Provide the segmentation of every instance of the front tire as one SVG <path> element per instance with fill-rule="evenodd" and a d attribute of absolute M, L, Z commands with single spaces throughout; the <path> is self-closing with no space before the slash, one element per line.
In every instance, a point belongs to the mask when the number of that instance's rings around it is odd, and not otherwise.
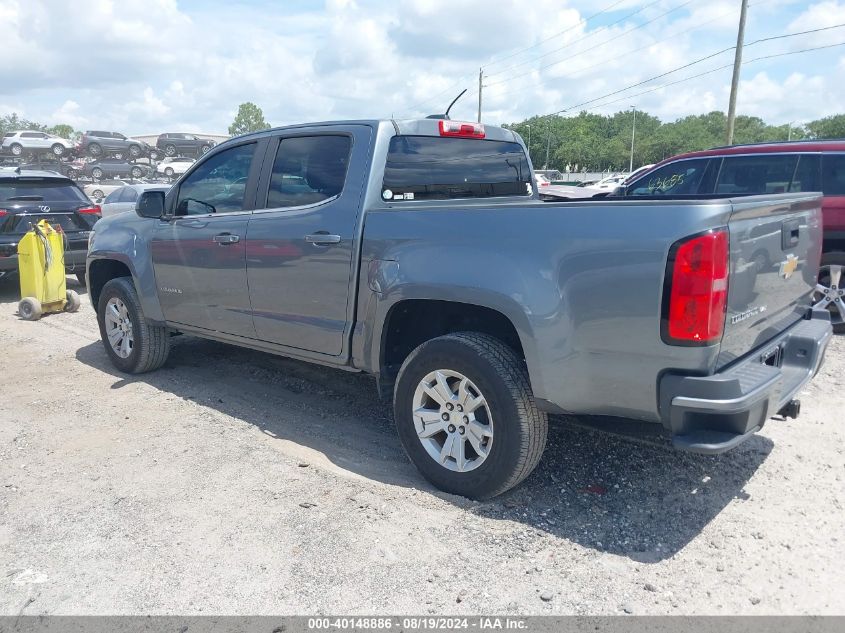
<path fill-rule="evenodd" d="M 132 177 L 136 179 L 137 179 L 141 178 L 143 174 L 143 170 L 139 167 L 133 167 L 130 172 Z"/>
<path fill-rule="evenodd" d="M 93 168 L 91 174 L 92 172 L 92 177 L 97 180 L 101 179 L 103 176 L 104 171 L 100 168 Z"/>
<path fill-rule="evenodd" d="M 134 145 L 130 145 L 128 149 L 128 152 L 131 158 L 136 158 L 140 157 L 142 152 L 140 146 Z"/>
<path fill-rule="evenodd" d="M 64 310 L 66 312 L 73 313 L 78 311 L 81 306 L 81 300 L 79 294 L 72 290 L 68 289 L 66 292 L 66 302 Z"/>
<path fill-rule="evenodd" d="M 173 177 L 175 173 L 173 169 L 173 168 L 168 167 L 164 170 L 164 174 L 169 178 L 173 178 Z"/>
<path fill-rule="evenodd" d="M 394 413 L 398 434 L 408 456 L 428 481 L 443 491 L 476 499 L 485 499 L 501 494 L 522 482 L 537 466 L 544 450 L 548 431 L 547 415 L 536 408 L 525 364 L 511 348 L 492 336 L 470 332 L 462 332 L 439 337 L 422 344 L 408 356 L 399 372 L 394 394 Z"/>
<path fill-rule="evenodd" d="M 38 320 L 42 315 L 42 310 L 41 303 L 36 299 L 32 297 L 25 297 L 19 302 L 18 311 L 20 316 L 23 320 L 32 321 Z"/>
<path fill-rule="evenodd" d="M 171 157 L 175 156 L 177 152 L 175 145 L 171 144 L 167 144 L 164 149 L 164 152 L 166 156 Z"/>
<path fill-rule="evenodd" d="M 169 335 L 166 327 L 151 325 L 146 321 L 131 278 L 121 277 L 110 280 L 105 284 L 99 298 L 97 314 L 102 340 L 108 356 L 115 367 L 124 372 L 134 374 L 152 371 L 162 366 L 166 360 L 169 352 Z"/>

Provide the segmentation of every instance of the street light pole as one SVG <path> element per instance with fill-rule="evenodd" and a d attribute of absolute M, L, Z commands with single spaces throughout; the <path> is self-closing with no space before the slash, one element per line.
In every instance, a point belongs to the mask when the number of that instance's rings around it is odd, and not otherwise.
<path fill-rule="evenodd" d="M 631 106 L 633 114 L 632 133 L 631 149 L 630 158 L 629 173 L 633 172 L 634 149 L 635 141 L 636 117 L 636 106 Z"/>
<path fill-rule="evenodd" d="M 548 169 L 549 155 L 550 151 L 551 129 L 551 115 L 549 115 L 548 130 L 547 144 L 545 161 L 544 165 L 544 169 Z"/>
<path fill-rule="evenodd" d="M 530 124 L 526 124 L 528 129 L 528 150 L 529 158 L 530 160 L 531 144 L 531 126 Z"/>

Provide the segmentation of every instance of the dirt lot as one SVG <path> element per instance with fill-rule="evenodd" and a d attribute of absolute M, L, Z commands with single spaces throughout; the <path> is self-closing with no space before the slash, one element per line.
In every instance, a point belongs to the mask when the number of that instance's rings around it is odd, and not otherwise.
<path fill-rule="evenodd" d="M 476 503 L 436 492 L 418 476 L 399 446 L 387 408 L 376 399 L 371 379 L 187 337 L 177 338 L 165 369 L 136 378 L 119 374 L 108 364 L 87 297 L 79 314 L 53 315 L 33 324 L 16 318 L 16 285 L 0 281 L 0 614 L 218 613 L 223 614 L 362 613 L 679 614 L 845 613 L 841 582 L 845 559 L 845 394 L 845 336 L 835 339 L 821 374 L 802 394 L 804 409 L 800 421 L 771 421 L 759 435 L 726 456 L 708 457 L 675 453 L 659 438 L 644 433 L 632 439 L 579 427 L 575 419 L 555 419 L 543 463 L 524 485 L 493 502 Z"/>

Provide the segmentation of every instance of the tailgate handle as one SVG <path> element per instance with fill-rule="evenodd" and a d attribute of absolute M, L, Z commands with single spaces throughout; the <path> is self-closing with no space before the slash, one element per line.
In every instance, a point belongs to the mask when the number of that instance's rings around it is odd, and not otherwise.
<path fill-rule="evenodd" d="M 783 223 L 782 234 L 782 249 L 785 251 L 790 249 L 799 243 L 800 235 L 800 220 L 794 220 L 786 221 Z"/>

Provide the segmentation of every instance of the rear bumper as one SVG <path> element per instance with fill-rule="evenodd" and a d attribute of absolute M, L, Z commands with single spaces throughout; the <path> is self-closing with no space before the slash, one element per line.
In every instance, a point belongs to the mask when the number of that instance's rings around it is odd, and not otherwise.
<path fill-rule="evenodd" d="M 709 376 L 687 376 L 668 373 L 661 378 L 659 386 L 661 415 L 672 436 L 674 446 L 678 449 L 707 454 L 721 453 L 737 446 L 759 430 L 769 418 L 782 409 L 819 370 L 833 332 L 828 311 L 813 311 L 808 319 L 802 320 L 771 341 L 750 353 L 722 372 Z"/>

